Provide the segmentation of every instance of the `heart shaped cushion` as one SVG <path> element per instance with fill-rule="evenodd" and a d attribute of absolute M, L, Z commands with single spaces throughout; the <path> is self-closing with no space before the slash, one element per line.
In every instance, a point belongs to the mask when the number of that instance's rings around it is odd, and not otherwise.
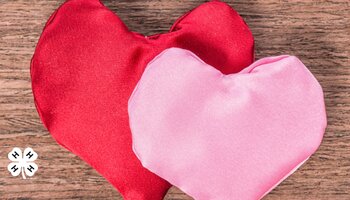
<path fill-rule="evenodd" d="M 69 0 L 56 11 L 49 20 L 38 43 L 35 53 L 32 60 L 31 71 L 33 91 L 38 112 L 43 122 L 49 131 L 58 142 L 84 160 L 93 167 L 118 189 L 126 199 L 139 200 L 147 199 L 152 200 L 162 199 L 170 184 L 142 167 L 132 150 L 131 134 L 128 122 L 127 102 L 147 63 L 166 48 L 176 46 L 191 50 L 199 55 L 206 61 L 225 73 L 237 72 L 250 64 L 253 60 L 253 38 L 250 31 L 240 16 L 227 4 L 216 1 L 205 3 L 182 17 L 176 22 L 168 33 L 146 37 L 140 34 L 129 31 L 120 19 L 97 0 Z"/>
<path fill-rule="evenodd" d="M 225 75 L 203 61 L 189 51 L 176 48 L 171 48 L 155 58 L 148 66 L 129 101 L 130 126 L 132 131 L 134 152 L 146 168 L 178 187 L 197 200 L 258 199 L 263 196 L 290 174 L 313 154 L 321 142 L 326 126 L 326 116 L 322 89 L 317 81 L 300 60 L 292 56 L 280 56 L 261 59 L 237 74 Z"/>

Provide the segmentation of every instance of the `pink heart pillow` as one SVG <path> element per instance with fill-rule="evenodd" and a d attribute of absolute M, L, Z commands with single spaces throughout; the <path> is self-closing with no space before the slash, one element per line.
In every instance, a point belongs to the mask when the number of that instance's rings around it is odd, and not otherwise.
<path fill-rule="evenodd" d="M 213 67 L 205 63 L 189 51 L 172 47 L 157 56 L 148 66 L 129 101 L 129 116 L 133 137 L 133 149 L 144 166 L 198 200 L 218 199 L 260 199 L 293 172 L 313 154 L 320 144 L 327 124 L 322 88 L 313 76 L 298 58 L 291 56 L 268 57 L 260 60 L 236 74 L 224 75 Z"/>

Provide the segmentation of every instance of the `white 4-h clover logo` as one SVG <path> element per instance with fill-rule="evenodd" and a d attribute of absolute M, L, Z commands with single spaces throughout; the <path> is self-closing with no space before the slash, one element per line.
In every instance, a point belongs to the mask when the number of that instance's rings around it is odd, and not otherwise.
<path fill-rule="evenodd" d="M 15 147 L 8 155 L 8 157 L 12 162 L 8 165 L 8 169 L 10 173 L 14 176 L 18 176 L 21 172 L 22 174 L 23 179 L 27 179 L 26 178 L 25 174 L 30 177 L 33 176 L 38 169 L 38 166 L 33 162 L 37 159 L 38 155 L 32 148 L 26 148 L 23 153 L 22 157 L 22 152 L 20 148 Z"/>

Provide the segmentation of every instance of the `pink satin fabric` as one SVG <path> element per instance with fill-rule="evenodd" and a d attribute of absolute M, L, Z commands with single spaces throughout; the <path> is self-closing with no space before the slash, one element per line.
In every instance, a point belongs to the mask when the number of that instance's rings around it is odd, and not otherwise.
<path fill-rule="evenodd" d="M 286 55 L 261 59 L 237 74 L 224 75 L 213 67 L 205 63 L 189 51 L 172 47 L 157 56 L 148 66 L 129 101 L 129 117 L 133 138 L 133 149 L 139 159 L 146 168 L 173 184 L 197 200 L 248 200 L 261 198 L 295 170 L 314 153 L 320 144 L 327 124 L 322 88 L 314 77 L 298 58 Z"/>

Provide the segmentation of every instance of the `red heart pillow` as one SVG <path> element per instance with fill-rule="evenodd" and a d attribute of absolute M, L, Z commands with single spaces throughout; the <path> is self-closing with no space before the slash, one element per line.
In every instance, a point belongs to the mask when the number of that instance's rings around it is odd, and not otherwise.
<path fill-rule="evenodd" d="M 56 11 L 49 20 L 38 43 L 31 65 L 32 86 L 38 112 L 47 129 L 59 143 L 84 160 L 94 168 L 119 190 L 125 199 L 136 200 L 147 199 L 152 200 L 162 199 L 171 185 L 143 167 L 132 151 L 131 133 L 129 126 L 127 108 L 128 100 L 147 63 L 163 50 L 170 47 L 178 47 L 191 50 L 212 66 L 216 66 L 224 73 L 234 73 L 249 65 L 253 60 L 253 36 L 241 17 L 227 4 L 216 1 L 205 3 L 182 17 L 176 22 L 168 33 L 151 36 L 147 37 L 130 31 L 120 19 L 97 0 L 69 0 Z"/>

